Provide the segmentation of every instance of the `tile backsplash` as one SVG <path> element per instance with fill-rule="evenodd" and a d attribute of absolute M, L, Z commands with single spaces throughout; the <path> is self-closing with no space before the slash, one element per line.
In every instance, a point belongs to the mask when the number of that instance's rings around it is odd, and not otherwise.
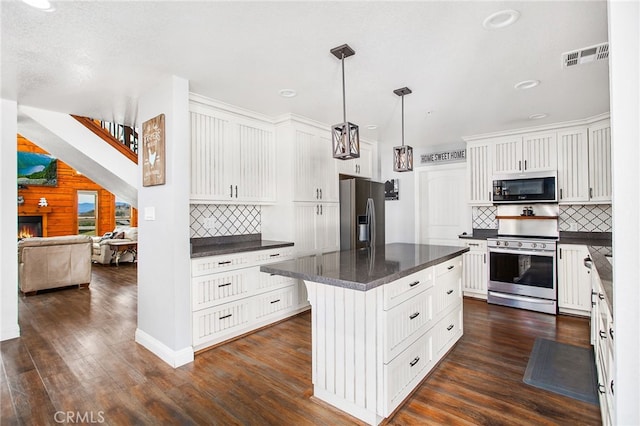
<path fill-rule="evenodd" d="M 190 207 L 190 238 L 214 237 L 223 236 L 257 234 L 261 233 L 261 207 L 253 205 L 223 205 L 201 204 L 192 204 Z"/>
<path fill-rule="evenodd" d="M 558 226 L 560 231 L 593 232 L 612 232 L 612 214 L 611 205 L 606 205 L 560 205 L 560 212 Z M 497 210 L 495 206 L 481 206 L 472 208 L 472 223 L 474 229 L 498 229 L 498 223 L 495 217 Z"/>

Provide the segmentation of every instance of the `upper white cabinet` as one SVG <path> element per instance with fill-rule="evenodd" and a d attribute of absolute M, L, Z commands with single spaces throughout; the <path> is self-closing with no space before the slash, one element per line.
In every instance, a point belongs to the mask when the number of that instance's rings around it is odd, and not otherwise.
<path fill-rule="evenodd" d="M 336 168 L 336 160 L 333 159 L 331 141 L 329 131 L 325 131 L 309 126 L 307 127 L 296 127 L 294 137 L 294 177 L 293 182 L 294 190 L 294 201 L 329 202 L 337 202 L 339 198 L 338 189 L 338 182 Z"/>
<path fill-rule="evenodd" d="M 338 173 L 357 177 L 368 178 L 373 178 L 373 149 L 370 143 L 360 141 L 360 157 L 352 160 L 338 160 Z"/>
<path fill-rule="evenodd" d="M 494 151 L 493 160 L 493 170 L 494 174 L 507 173 L 517 173 L 541 171 L 555 170 L 557 166 L 556 147 L 556 133 L 539 132 L 522 135 L 506 136 L 495 140 L 493 144 Z"/>
<path fill-rule="evenodd" d="M 491 188 L 492 158 L 491 155 L 491 146 L 485 142 L 478 144 L 469 144 L 467 147 L 467 178 L 469 194 L 469 203 L 476 205 L 492 205 Z"/>
<path fill-rule="evenodd" d="M 583 203 L 611 203 L 611 148 L 610 123 L 608 119 L 595 122 L 588 126 L 571 128 L 558 132 L 558 196 L 560 204 Z"/>
<path fill-rule="evenodd" d="M 275 160 L 276 150 L 273 125 L 257 120 L 253 120 L 197 103 L 191 103 L 191 193 L 190 198 L 192 202 L 212 202 L 229 204 L 240 203 L 263 204 L 276 203 L 276 171 Z"/>

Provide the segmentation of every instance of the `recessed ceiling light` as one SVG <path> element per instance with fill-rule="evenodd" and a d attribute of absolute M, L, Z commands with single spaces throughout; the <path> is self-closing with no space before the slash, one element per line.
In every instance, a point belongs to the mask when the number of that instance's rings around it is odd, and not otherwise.
<path fill-rule="evenodd" d="M 434 111 L 430 110 L 426 112 L 426 116 L 429 117 L 434 113 L 432 112 Z"/>
<path fill-rule="evenodd" d="M 540 119 L 544 118 L 548 116 L 548 114 L 544 113 L 537 113 L 529 116 L 529 119 L 534 120 Z"/>
<path fill-rule="evenodd" d="M 297 93 L 294 89 L 281 89 L 279 92 L 279 94 L 283 97 L 289 98 L 294 97 L 298 94 Z"/>
<path fill-rule="evenodd" d="M 503 10 L 494 13 L 488 16 L 483 22 L 483 27 L 487 29 L 498 29 L 506 27 L 514 23 L 519 19 L 520 13 L 515 10 Z"/>
<path fill-rule="evenodd" d="M 32 7 L 45 11 L 49 12 L 55 10 L 55 9 L 48 0 L 21 0 L 25 3 Z"/>
<path fill-rule="evenodd" d="M 514 85 L 514 89 L 524 90 L 536 87 L 540 84 L 540 80 L 526 80 L 518 83 Z"/>
<path fill-rule="evenodd" d="M 368 130 L 376 130 L 378 126 L 374 124 L 371 124 L 366 126 Z"/>

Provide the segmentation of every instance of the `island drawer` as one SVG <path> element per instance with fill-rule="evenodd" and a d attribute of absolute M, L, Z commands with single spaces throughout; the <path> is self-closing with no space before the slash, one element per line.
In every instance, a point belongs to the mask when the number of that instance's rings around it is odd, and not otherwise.
<path fill-rule="evenodd" d="M 391 363 L 384 365 L 383 369 L 384 379 L 384 417 L 388 416 L 414 389 L 419 382 L 425 377 L 434 365 L 433 335 L 432 331 L 428 331 L 413 344 L 395 358 Z"/>
<path fill-rule="evenodd" d="M 462 256 L 458 256 L 434 266 L 435 272 L 435 278 L 436 282 L 440 282 L 448 276 L 456 275 L 461 276 L 462 264 Z"/>
<path fill-rule="evenodd" d="M 396 356 L 410 345 L 413 340 L 428 328 L 432 322 L 433 316 L 433 286 L 419 294 L 407 300 L 388 311 L 383 312 L 384 324 L 383 340 L 384 356 L 384 363 L 388 363 Z"/>
<path fill-rule="evenodd" d="M 436 355 L 439 359 L 445 352 L 449 350 L 452 345 L 463 333 L 462 304 L 460 303 L 454 308 L 434 326 L 434 342 Z"/>
<path fill-rule="evenodd" d="M 384 300 L 384 310 L 388 310 L 409 299 L 434 285 L 433 274 L 433 268 L 429 267 L 399 279 L 391 283 L 385 284 L 383 288 Z"/>

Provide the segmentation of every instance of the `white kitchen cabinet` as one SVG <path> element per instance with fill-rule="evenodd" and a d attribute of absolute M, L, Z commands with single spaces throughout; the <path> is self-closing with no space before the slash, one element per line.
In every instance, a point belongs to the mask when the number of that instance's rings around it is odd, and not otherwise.
<path fill-rule="evenodd" d="M 233 338 L 308 309 L 307 299 L 299 296 L 300 291 L 304 291 L 304 284 L 298 280 L 282 276 L 259 272 L 260 265 L 291 259 L 294 252 L 293 247 L 280 248 L 197 258 L 191 260 L 192 340 L 193 349 L 197 351 Z"/>
<path fill-rule="evenodd" d="M 492 205 L 492 185 L 491 181 L 492 177 L 492 167 L 491 146 L 485 143 L 480 144 L 467 144 L 467 178 L 469 194 L 469 203 L 473 205 L 486 206 Z"/>
<path fill-rule="evenodd" d="M 463 254 L 463 258 L 462 287 L 464 295 L 487 300 L 487 285 L 488 279 L 487 256 L 487 242 L 480 240 L 464 241 L 465 246 L 471 250 Z"/>
<path fill-rule="evenodd" d="M 339 250 L 339 203 L 306 203 L 296 202 L 294 209 L 295 233 L 294 240 L 296 248 L 298 254 L 316 253 Z"/>
<path fill-rule="evenodd" d="M 300 125 L 295 128 L 294 145 L 294 166 L 293 187 L 294 201 L 329 202 L 339 202 L 338 185 L 338 180 L 336 160 L 332 156 L 331 141 L 329 131 L 325 131 L 309 126 L 305 127 Z"/>
<path fill-rule="evenodd" d="M 337 160 L 338 168 L 338 173 L 351 176 L 371 179 L 373 176 L 373 148 L 370 144 L 361 140 L 360 143 L 360 157 L 355 159 L 347 160 Z"/>
<path fill-rule="evenodd" d="M 606 299 L 606 297 L 597 269 L 592 268 L 592 278 L 594 302 L 594 313 L 591 325 L 594 337 L 594 351 L 596 366 L 598 377 L 598 388 L 600 407 L 602 420 L 602 424 L 606 426 L 615 424 L 614 394 L 615 392 L 614 384 L 615 368 L 614 345 L 614 327 L 613 316 Z"/>
<path fill-rule="evenodd" d="M 275 162 L 276 150 L 273 125 L 243 117 L 195 102 L 191 106 L 191 186 L 190 201 L 198 203 L 244 204 L 270 204 L 276 202 L 276 167 Z"/>
<path fill-rule="evenodd" d="M 584 259 L 589 257 L 589 253 L 587 247 L 582 245 L 559 244 L 557 248 L 558 252 L 557 271 L 558 299 L 558 308 L 559 312 L 581 316 L 590 316 L 591 310 L 591 281 L 590 270 L 584 264 Z"/>
<path fill-rule="evenodd" d="M 586 126 L 563 130 L 558 133 L 558 189 L 559 203 L 564 204 L 587 203 L 611 203 L 611 146 L 610 123 L 608 119 L 596 122 Z"/>
<path fill-rule="evenodd" d="M 543 171 L 555 171 L 557 167 L 557 145 L 555 132 L 538 132 L 528 134 L 507 136 L 496 139 L 493 143 L 493 174 L 530 172 Z"/>
<path fill-rule="evenodd" d="M 610 120 L 604 120 L 588 127 L 589 137 L 589 201 L 597 203 L 611 203 L 612 196 L 611 165 L 611 143 Z"/>

